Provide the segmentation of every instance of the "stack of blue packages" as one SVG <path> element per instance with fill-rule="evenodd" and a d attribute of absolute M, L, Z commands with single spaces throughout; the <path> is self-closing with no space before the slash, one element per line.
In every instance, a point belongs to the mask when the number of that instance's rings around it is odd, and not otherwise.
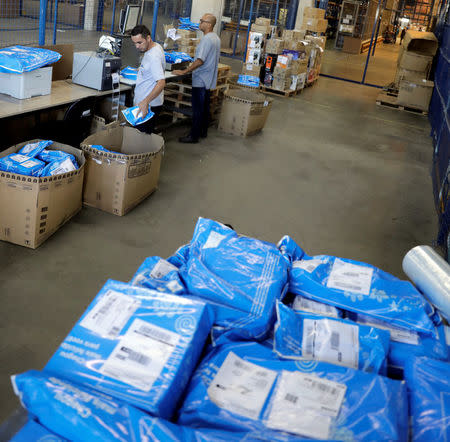
<path fill-rule="evenodd" d="M 274 350 L 281 358 L 303 360 L 319 360 L 368 372 L 378 373 L 385 370 L 387 365 L 386 360 L 389 348 L 390 335 L 388 331 L 375 328 L 371 326 L 360 325 L 353 322 L 337 318 L 327 318 L 313 314 L 301 312 L 295 312 L 278 301 L 277 306 L 277 320 L 274 333 Z"/>
<path fill-rule="evenodd" d="M 147 113 L 144 118 L 143 116 L 142 118 L 142 113 L 140 110 L 139 106 L 133 106 L 122 110 L 122 112 L 125 118 L 130 125 L 134 126 L 142 124 L 150 120 L 154 115 L 154 114 L 150 109 L 150 105 Z"/>
<path fill-rule="evenodd" d="M 444 441 L 450 440 L 450 364 L 445 362 L 423 357 L 411 357 L 406 364 L 404 374 L 408 389 L 410 400 L 410 412 L 412 420 L 412 440 L 417 442 Z"/>
<path fill-rule="evenodd" d="M 212 427 L 235 431 L 253 431 L 276 430 L 314 439 L 357 440 L 377 441 L 384 440 L 406 441 L 408 432 L 407 396 L 404 382 L 392 380 L 382 376 L 318 361 L 287 361 L 278 359 L 270 349 L 255 342 L 242 342 L 217 346 L 205 357 L 192 378 L 185 400 L 179 412 L 178 424 L 198 427 Z"/>
<path fill-rule="evenodd" d="M 215 305 L 217 315 L 215 322 L 215 337 L 226 335 L 222 339 L 264 339 L 272 328 L 275 320 L 275 300 L 283 298 L 287 288 L 288 264 L 283 258 L 275 245 L 255 239 L 239 235 L 232 229 L 209 219 L 199 218 L 190 244 L 186 263 L 180 267 L 179 274 L 189 294 L 197 296 Z"/>
<path fill-rule="evenodd" d="M 245 86 L 253 87 L 254 88 L 258 88 L 260 84 L 260 80 L 258 76 L 244 75 L 243 74 L 238 76 L 238 79 L 237 84 Z"/>
<path fill-rule="evenodd" d="M 157 442 L 161 441 L 186 442 L 201 442 L 212 441 L 219 442 L 258 441 L 265 440 L 285 442 L 299 441 L 299 438 L 275 432 L 252 431 L 248 432 L 231 432 L 207 428 L 189 428 L 169 422 L 163 419 L 154 417 L 132 406 L 105 394 L 100 394 L 57 377 L 33 370 L 12 377 L 14 389 L 28 411 L 39 420 L 40 425 L 31 419 L 18 434 L 13 438 L 11 442 L 49 441 L 54 442 L 67 440 L 84 442 L 115 441 Z M 46 429 L 51 429 L 54 433 Z"/>
<path fill-rule="evenodd" d="M 302 296 L 298 295 L 293 299 L 292 308 L 294 311 L 305 312 L 331 317 L 338 318 L 344 318 L 344 313 L 342 310 L 330 305 L 311 300 Z"/>
<path fill-rule="evenodd" d="M 165 57 L 166 63 L 174 64 L 178 63 L 187 62 L 192 62 L 193 58 L 188 55 L 188 54 L 184 52 L 170 51 L 166 52 L 165 53 Z"/>
<path fill-rule="evenodd" d="M 43 177 L 48 176 L 52 176 L 73 171 L 78 169 L 78 164 L 76 159 L 74 155 L 68 153 L 60 150 L 50 150 L 44 149 L 36 156 L 41 160 L 46 162 L 47 164 L 41 171 L 39 176 Z"/>
<path fill-rule="evenodd" d="M 30 47 L 18 45 L 0 49 L 0 72 L 11 73 L 15 73 L 19 74 L 37 69 L 56 62 L 62 57 L 59 53 L 47 49 Z"/>
<path fill-rule="evenodd" d="M 44 149 L 53 144 L 53 141 L 49 140 L 42 140 L 42 141 L 31 143 L 29 143 L 22 147 L 17 153 L 31 157 L 38 157 L 39 159 L 39 156 Z"/>
<path fill-rule="evenodd" d="M 199 23 L 195 23 L 190 20 L 189 17 L 180 17 L 179 19 L 180 23 L 178 28 L 180 29 L 189 30 L 198 30 L 199 28 Z"/>
<path fill-rule="evenodd" d="M 120 71 L 120 75 L 127 79 L 132 80 L 137 80 L 137 74 L 138 70 L 139 69 L 128 66 L 127 67 L 123 69 Z"/>
<path fill-rule="evenodd" d="M 289 280 L 289 291 L 294 294 L 303 296 L 309 299 L 328 304 L 356 313 L 360 313 L 392 324 L 399 327 L 427 334 L 435 337 L 436 333 L 433 321 L 437 318 L 433 308 L 411 283 L 403 281 L 368 264 L 347 259 L 324 255 L 310 257 L 305 253 L 301 254 L 301 248 L 297 245 L 292 244 L 293 240 L 288 237 L 284 237 L 279 244 L 280 251 L 285 254 L 294 251 L 297 259 L 286 258 L 292 262 Z"/>
<path fill-rule="evenodd" d="M 29 176 L 40 176 L 41 172 L 45 166 L 44 162 L 32 157 L 16 153 L 15 154 L 11 154 L 4 157 L 0 158 L 0 170 L 13 173 Z"/>
<path fill-rule="evenodd" d="M 211 328 L 213 320 L 209 307 L 205 303 L 183 297 L 175 296 L 133 286 L 125 283 L 109 280 L 104 286 L 45 367 L 47 373 L 65 378 L 79 384 L 110 395 L 148 411 L 157 417 L 170 418 L 175 410 L 179 399 L 195 367 Z"/>
<path fill-rule="evenodd" d="M 91 147 L 96 149 L 100 151 L 107 152 L 114 152 L 110 150 L 101 145 L 91 145 Z"/>

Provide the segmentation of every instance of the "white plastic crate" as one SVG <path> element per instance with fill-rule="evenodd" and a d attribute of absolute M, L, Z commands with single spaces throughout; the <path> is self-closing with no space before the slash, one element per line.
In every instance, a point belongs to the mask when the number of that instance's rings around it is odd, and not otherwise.
<path fill-rule="evenodd" d="M 10 73 L 0 73 L 0 92 L 11 96 L 15 98 L 22 99 L 30 98 L 34 96 L 47 95 L 51 93 L 52 73 L 52 66 L 41 68 L 20 74 Z"/>

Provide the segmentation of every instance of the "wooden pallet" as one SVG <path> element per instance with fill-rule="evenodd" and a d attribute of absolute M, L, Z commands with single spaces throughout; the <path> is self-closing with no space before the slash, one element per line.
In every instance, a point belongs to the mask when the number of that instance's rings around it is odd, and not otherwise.
<path fill-rule="evenodd" d="M 268 86 L 260 86 L 261 93 L 262 92 L 271 95 L 281 97 L 291 97 L 296 95 L 300 93 L 302 91 L 300 90 L 284 90 L 284 91 L 267 87 Z"/>
<path fill-rule="evenodd" d="M 412 113 L 420 115 L 427 116 L 428 112 L 421 109 L 410 106 L 400 104 L 397 102 L 398 96 L 391 93 L 382 92 L 378 95 L 376 103 L 377 105 L 391 108 Z"/>

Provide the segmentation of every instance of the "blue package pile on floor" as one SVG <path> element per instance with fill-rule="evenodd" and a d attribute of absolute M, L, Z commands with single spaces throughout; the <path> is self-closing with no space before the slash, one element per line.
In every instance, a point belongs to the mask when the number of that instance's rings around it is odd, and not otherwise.
<path fill-rule="evenodd" d="M 47 435 L 55 440 L 92 441 L 294 441 L 307 440 L 370 441 L 445 440 L 450 437 L 450 366 L 444 326 L 433 308 L 414 286 L 365 263 L 326 255 L 308 256 L 292 238 L 285 236 L 277 245 L 239 234 L 231 227 L 209 219 L 199 218 L 191 240 L 166 259 L 156 256 L 147 257 L 128 283 L 108 280 L 63 341 L 42 371 L 31 370 L 11 377 L 14 390 L 29 413 L 29 420 L 13 440 L 32 440 Z"/>

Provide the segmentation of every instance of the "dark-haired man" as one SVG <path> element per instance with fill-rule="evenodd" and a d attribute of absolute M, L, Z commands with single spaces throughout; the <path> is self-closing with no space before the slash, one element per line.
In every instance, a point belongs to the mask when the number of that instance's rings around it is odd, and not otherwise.
<path fill-rule="evenodd" d="M 220 52 L 220 39 L 213 31 L 216 21 L 215 15 L 209 14 L 204 14 L 200 20 L 199 28 L 204 34 L 196 50 L 194 62 L 187 69 L 174 71 L 175 75 L 183 75 L 192 72 L 192 111 L 193 113 L 191 130 L 189 135 L 179 139 L 180 142 L 187 143 L 197 143 L 200 137 L 205 138 L 207 134 L 209 123 L 210 90 L 216 88 L 218 67 Z"/>
<path fill-rule="evenodd" d="M 138 25 L 131 30 L 131 38 L 137 50 L 144 54 L 138 71 L 136 84 L 134 92 L 134 105 L 139 107 L 143 117 L 148 114 L 149 105 L 155 116 L 145 123 L 136 126 L 140 131 L 153 134 L 158 114 L 161 112 L 163 105 L 163 92 L 165 84 L 165 55 L 161 46 L 157 43 L 152 41 L 149 29 L 144 25 Z"/>

